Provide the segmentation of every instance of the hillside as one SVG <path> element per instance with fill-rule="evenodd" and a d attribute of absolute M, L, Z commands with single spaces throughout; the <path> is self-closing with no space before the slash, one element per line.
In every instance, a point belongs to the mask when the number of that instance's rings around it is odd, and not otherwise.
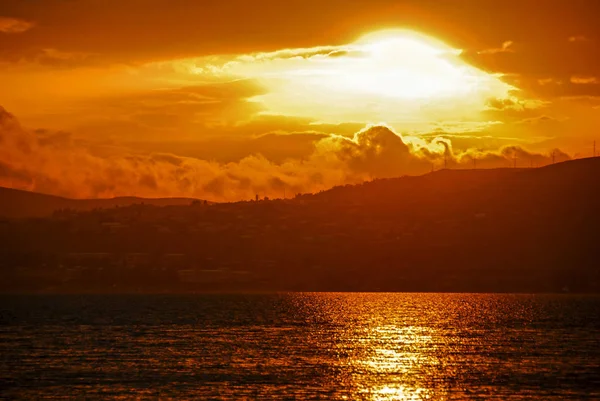
<path fill-rule="evenodd" d="M 0 281 L 3 291 L 108 292 L 281 291 L 439 291 L 462 292 L 600 292 L 600 251 L 598 247 L 600 158 L 571 161 L 537 169 L 444 170 L 417 177 L 377 180 L 359 185 L 339 187 L 318 194 L 298 196 L 294 199 L 220 204 L 157 207 L 147 204 L 77 213 L 67 212 L 42 220 L 13 220 L 0 225 Z"/>
<path fill-rule="evenodd" d="M 356 202 L 388 203 L 403 202 L 413 203 L 418 199 L 435 202 L 441 200 L 435 195 L 462 194 L 466 191 L 474 191 L 460 200 L 467 203 L 490 198 L 490 191 L 494 193 L 501 189 L 518 189 L 544 196 L 553 193 L 543 194 L 538 191 L 554 188 L 558 193 L 568 188 L 580 191 L 597 191 L 600 183 L 600 157 L 573 160 L 537 168 L 527 169 L 515 169 L 511 168 L 471 170 L 467 169 L 455 170 L 447 169 L 429 173 L 425 175 L 377 180 L 359 185 L 342 186 L 314 195 L 315 199 L 331 202 Z M 512 194 L 516 197 L 523 196 L 522 191 Z M 501 200 L 510 194 L 503 194 L 497 200 Z M 305 199 L 309 199 L 313 196 L 309 195 Z"/>
<path fill-rule="evenodd" d="M 183 198 L 159 198 L 153 199 L 134 197 L 121 197 L 106 199 L 72 199 L 20 190 L 0 187 L 0 217 L 9 218 L 46 217 L 50 216 L 54 211 L 62 209 L 70 209 L 76 211 L 87 211 L 98 208 L 113 208 L 117 206 L 122 207 L 142 203 L 158 206 L 177 205 L 188 205 L 195 199 Z"/>

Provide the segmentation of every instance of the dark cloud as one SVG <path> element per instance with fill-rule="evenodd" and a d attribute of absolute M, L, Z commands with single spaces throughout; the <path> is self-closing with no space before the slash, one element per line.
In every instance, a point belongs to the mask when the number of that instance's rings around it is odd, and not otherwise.
<path fill-rule="evenodd" d="M 155 178 L 153 176 L 149 175 L 144 175 L 140 177 L 139 181 L 139 185 L 144 186 L 155 190 L 158 189 L 158 185 Z"/>
<path fill-rule="evenodd" d="M 571 159 L 571 157 L 557 148 L 545 154 L 532 152 L 520 146 L 510 145 L 495 151 L 483 151 L 471 150 L 462 154 L 457 158 L 453 158 L 451 167 L 455 167 L 455 163 L 465 166 L 471 165 L 480 168 L 517 167 L 523 168 L 544 166 L 552 163 L 566 161 Z"/>
<path fill-rule="evenodd" d="M 53 131 L 42 129 L 38 129 L 33 132 L 37 135 L 38 142 L 41 146 L 62 147 L 68 146 L 72 145 L 72 134 L 68 132 L 60 131 Z"/>
<path fill-rule="evenodd" d="M 84 119 L 75 126 L 79 134 L 91 137 L 118 137 L 121 141 L 132 142 L 140 139 L 149 140 L 158 140 L 168 138 L 172 141 L 191 139 L 199 135 L 203 137 L 234 134 L 240 130 L 243 135 L 261 120 L 252 117 L 262 109 L 260 105 L 249 100 L 253 97 L 264 93 L 264 89 L 253 80 L 238 80 L 228 82 L 207 84 L 170 89 L 138 91 L 134 93 L 103 97 L 81 102 L 79 115 Z M 263 129 L 249 133 L 254 134 L 267 131 Z M 239 129 L 247 124 L 247 131 Z"/>
<path fill-rule="evenodd" d="M 7 111 L 0 105 L 0 129 L 3 129 L 0 132 L 7 132 L 11 130 L 21 129 L 19 122 L 12 114 Z"/>
<path fill-rule="evenodd" d="M 60 69 L 71 69 L 79 67 L 88 67 L 98 65 L 97 55 L 79 52 L 67 52 L 52 48 L 27 48 L 24 49 L 0 51 L 0 61 L 7 63 L 12 63 L 16 65 L 20 65 L 44 67 Z"/>
<path fill-rule="evenodd" d="M 26 170 L 19 170 L 14 168 L 7 164 L 0 161 L 0 177 L 7 179 L 10 183 L 14 180 L 27 184 L 31 184 L 32 177 L 30 173 Z"/>
<path fill-rule="evenodd" d="M 17 18 L 5 17 L 0 16 L 0 33 L 9 34 L 13 34 L 22 33 L 27 31 L 34 27 L 35 24 L 32 22 Z"/>
<path fill-rule="evenodd" d="M 355 135 L 353 141 L 342 139 L 338 140 L 339 148 L 337 152 L 342 160 L 346 162 L 350 168 L 356 171 L 378 177 L 391 177 L 399 175 L 406 171 L 409 164 L 417 162 L 408 145 L 403 141 L 401 137 L 385 126 L 373 126 L 373 127 L 360 131 Z"/>
<path fill-rule="evenodd" d="M 549 37 L 539 41 L 532 37 L 528 38 L 497 51 L 477 51 L 473 49 L 469 49 L 462 54 L 463 59 L 476 66 L 490 72 L 503 74 L 503 80 L 523 90 L 526 95 L 545 98 L 551 98 L 567 96 L 600 95 L 598 88 L 578 86 L 572 79 L 573 77 L 586 78 L 600 77 L 600 29 L 597 28 L 593 36 L 597 40 L 582 40 L 583 36 L 572 37 L 568 42 L 564 37 L 559 38 Z M 559 30 L 563 28 L 556 26 Z"/>
<path fill-rule="evenodd" d="M 8 52 L 18 52 L 24 49 L 43 49 L 52 48 L 71 53 L 91 53 L 100 55 L 99 60 L 127 63 L 214 54 L 243 54 L 260 51 L 264 52 L 287 48 L 301 48 L 348 43 L 364 32 L 399 26 L 420 31 L 439 38 L 459 48 L 480 50 L 495 48 L 508 39 L 518 43 L 531 43 L 532 47 L 544 47 L 546 43 L 568 42 L 566 37 L 588 37 L 592 43 L 598 36 L 597 16 L 600 12 L 600 5 L 596 0 L 546 1 L 542 7 L 538 1 L 505 0 L 500 2 L 495 0 L 458 0 L 442 2 L 435 0 L 380 0 L 349 2 L 341 0 L 322 1 L 318 0 L 292 1 L 262 0 L 259 5 L 243 0 L 220 2 L 191 2 L 187 0 L 83 0 L 77 1 L 49 0 L 39 1 L 5 0 L 0 3 L 0 15 L 12 15 L 39 24 L 24 35 L 10 35 L 15 39 L 0 38 L 0 48 Z M 527 68 L 528 59 L 519 66 Z M 561 65 L 570 61 L 563 58 Z"/>
<path fill-rule="evenodd" d="M 224 196 L 226 187 L 226 180 L 224 176 L 219 176 L 211 180 L 203 186 L 203 190 L 208 193 L 215 196 L 220 197 Z"/>
<path fill-rule="evenodd" d="M 151 154 L 149 158 L 151 161 L 156 162 L 163 162 L 171 164 L 175 166 L 180 166 L 184 163 L 183 162 L 181 158 L 177 156 L 169 154 Z"/>
<path fill-rule="evenodd" d="M 508 98 L 504 99 L 494 98 L 492 98 L 487 100 L 486 104 L 491 108 L 501 110 L 508 108 L 512 108 L 516 106 L 517 102 L 513 100 Z"/>
<path fill-rule="evenodd" d="M 596 97 L 600 96 L 600 85 L 596 82 L 599 82 L 595 76 L 585 75 L 563 75 L 550 78 L 543 76 L 516 77 L 512 80 L 524 90 L 544 99 L 591 96 Z M 597 74 L 600 76 L 600 69 Z"/>
<path fill-rule="evenodd" d="M 238 162 L 250 154 L 260 154 L 275 163 L 282 163 L 288 159 L 305 159 L 311 155 L 314 150 L 315 143 L 329 135 L 324 133 L 312 132 L 293 132 L 291 133 L 271 133 L 258 136 L 229 136 L 204 139 L 177 140 L 165 142 L 155 141 L 139 141 L 122 143 L 122 147 L 131 151 L 148 153 L 161 152 L 167 152 L 181 156 L 214 161 L 222 163 Z"/>

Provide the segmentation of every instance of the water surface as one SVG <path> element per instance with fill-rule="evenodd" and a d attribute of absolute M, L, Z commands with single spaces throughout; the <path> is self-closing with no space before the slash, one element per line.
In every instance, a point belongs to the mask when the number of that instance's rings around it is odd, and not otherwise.
<path fill-rule="evenodd" d="M 387 294 L 288 293 L 282 294 L 193 295 L 185 296 L 4 296 L 0 298 L 0 397 L 26 399 L 86 398 L 215 399 L 445 400 L 456 399 L 497 400 L 567 400 L 600 399 L 600 297 L 557 295 L 412 294 Z"/>

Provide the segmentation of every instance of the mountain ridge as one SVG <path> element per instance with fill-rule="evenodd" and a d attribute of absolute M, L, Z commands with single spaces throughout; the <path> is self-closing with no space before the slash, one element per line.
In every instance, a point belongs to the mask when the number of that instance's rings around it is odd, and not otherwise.
<path fill-rule="evenodd" d="M 71 198 L 12 188 L 0 187 L 0 217 L 7 218 L 22 218 L 47 217 L 51 215 L 54 211 L 62 209 L 70 209 L 76 211 L 84 211 L 99 208 L 108 208 L 128 206 L 141 203 L 158 206 L 187 205 L 195 201 L 203 201 L 195 198 L 176 197 L 170 198 L 148 198 L 133 196 L 128 196 L 108 198 L 87 198 L 83 199 Z"/>

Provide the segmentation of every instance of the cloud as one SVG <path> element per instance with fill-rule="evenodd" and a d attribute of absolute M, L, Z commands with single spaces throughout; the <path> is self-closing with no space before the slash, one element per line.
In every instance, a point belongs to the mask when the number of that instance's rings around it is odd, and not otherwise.
<path fill-rule="evenodd" d="M 237 60 L 244 62 L 265 61 L 293 59 L 297 58 L 304 59 L 309 59 L 315 57 L 327 57 L 358 56 L 367 55 L 359 49 L 349 45 L 344 46 L 319 46 L 311 48 L 306 48 L 284 49 L 271 52 L 265 52 L 239 56 Z"/>
<path fill-rule="evenodd" d="M 573 36 L 570 36 L 568 39 L 569 42 L 583 42 L 590 41 L 588 40 L 590 39 L 583 35 L 577 35 Z"/>
<path fill-rule="evenodd" d="M 404 172 L 418 168 L 419 161 L 411 152 L 411 147 L 397 134 L 389 127 L 381 125 L 374 125 L 359 131 L 351 139 L 344 137 L 333 135 L 320 141 L 316 145 L 316 152 L 313 157 L 325 160 L 333 157 L 346 166 L 348 170 L 361 176 L 382 178 L 398 176 Z"/>
<path fill-rule="evenodd" d="M 66 52 L 51 48 L 44 48 L 31 55 L 29 61 L 45 66 L 52 67 L 69 68 L 92 65 L 93 63 L 93 55 L 88 53 L 78 52 Z"/>
<path fill-rule="evenodd" d="M 555 149 L 547 154 L 542 154 L 529 151 L 519 146 L 512 145 L 503 147 L 496 151 L 490 151 L 482 152 L 475 150 L 470 150 L 463 153 L 452 161 L 464 166 L 470 164 L 475 165 L 479 168 L 510 167 L 540 167 L 555 162 L 560 162 L 570 160 L 570 156 L 559 149 Z"/>
<path fill-rule="evenodd" d="M 537 124 L 549 122 L 555 122 L 559 121 L 555 118 L 545 115 L 542 115 L 538 116 L 529 118 L 525 118 L 517 122 L 517 123 L 522 124 Z"/>
<path fill-rule="evenodd" d="M 500 48 L 495 48 L 487 49 L 477 52 L 477 54 L 488 54 L 507 53 L 511 53 L 515 51 L 511 48 L 514 43 L 513 41 L 505 41 Z"/>
<path fill-rule="evenodd" d="M 275 49 L 287 46 L 309 47 L 356 35 L 358 25 L 364 31 L 387 25 L 414 26 L 425 32 L 437 32 L 450 42 L 486 42 L 497 40 L 497 33 L 509 31 L 516 37 L 525 37 L 536 45 L 556 38 L 566 43 L 569 36 L 584 33 L 591 36 L 597 31 L 598 4 L 593 0 L 584 0 L 567 2 L 547 1 L 542 8 L 536 1 L 511 1 L 505 2 L 460 0 L 444 2 L 413 0 L 375 0 L 367 2 L 343 2 L 338 0 L 312 3 L 309 7 L 305 2 L 262 1 L 264 12 L 257 12 L 255 4 L 244 0 L 234 0 L 226 2 L 201 2 L 152 0 L 140 1 L 113 1 L 108 8 L 105 1 L 25 0 L 2 0 L 0 8 L 27 18 L 40 17 L 40 33 L 27 44 L 33 47 L 43 45 L 50 37 L 58 48 L 72 48 L 76 46 L 78 50 L 105 53 L 115 62 L 138 63 L 145 61 L 187 56 L 223 53 L 240 53 L 261 49 Z M 162 34 L 152 36 L 152 46 L 148 46 L 148 29 Z M 89 32 L 89 35 L 73 35 L 72 32 Z M 530 15 L 536 15 L 535 24 L 531 21 Z M 494 16 L 489 18 L 491 8 Z"/>
<path fill-rule="evenodd" d="M 34 27 L 35 23 L 16 18 L 4 17 L 0 16 L 0 33 L 13 34 L 26 32 L 27 31 Z"/>
<path fill-rule="evenodd" d="M 216 136 L 239 135 L 248 134 L 251 126 L 265 120 L 255 116 L 263 109 L 259 105 L 249 99 L 265 92 L 256 82 L 249 80 L 236 80 L 226 82 L 206 83 L 176 88 L 132 91 L 128 93 L 83 100 L 79 105 L 79 112 L 77 116 L 62 116 L 61 119 L 68 120 L 71 125 L 68 129 L 90 137 L 111 137 L 122 141 L 133 142 L 143 140 L 161 140 L 167 138 L 173 142 L 196 139 L 201 134 L 205 139 Z M 262 129 L 257 132 L 270 131 Z"/>
<path fill-rule="evenodd" d="M 495 109 L 501 110 L 509 108 L 515 108 L 519 106 L 518 102 L 515 100 L 508 98 L 491 98 L 487 100 L 487 104 L 490 108 Z"/>
<path fill-rule="evenodd" d="M 21 52 L 15 66 L 0 71 L 0 76 L 7 88 L 4 101 L 26 121 L 42 127 L 67 130 L 88 137 L 119 139 L 130 142 L 143 140 L 169 142 L 221 136 L 254 135 L 276 130 L 277 126 L 269 120 L 272 115 L 287 119 L 285 131 L 307 131 L 307 124 L 336 125 L 355 123 L 351 135 L 366 124 L 383 121 L 404 132 L 415 133 L 431 132 L 439 122 L 454 124 L 454 131 L 480 130 L 504 120 L 499 113 L 486 120 L 489 109 L 505 110 L 522 108 L 525 99 L 503 78 L 472 67 L 459 59 L 455 48 L 424 38 L 422 43 L 402 35 L 371 43 L 362 41 L 336 46 L 302 47 L 240 55 L 230 54 L 160 61 L 135 65 L 91 68 L 103 55 L 99 53 L 85 53 L 82 48 L 62 46 L 41 51 L 34 47 L 25 55 Z M 20 65 L 18 60 L 25 60 L 35 65 Z"/>
<path fill-rule="evenodd" d="M 460 151 L 453 149 L 451 140 L 442 136 L 425 138 L 400 135 L 388 126 L 380 125 L 367 126 L 350 138 L 332 134 L 318 136 L 313 143 L 312 151 L 301 158 L 292 158 L 276 163 L 260 154 L 247 155 L 238 161 L 225 163 L 160 152 L 102 156 L 91 152 L 84 144 L 74 140 L 67 133 L 52 133 L 44 130 L 32 132 L 22 127 L 14 116 L 0 108 L 0 185 L 74 197 L 103 197 L 133 195 L 150 197 L 185 196 L 221 201 L 231 201 L 253 198 L 255 194 L 280 197 L 285 193 L 313 192 L 344 184 L 358 183 L 365 180 L 429 172 L 432 167 L 441 168 L 445 159 L 450 167 L 459 168 L 470 167 L 474 157 L 480 167 L 506 167 L 511 165 L 514 155 L 524 162 L 528 160 L 539 165 L 550 162 L 550 156 L 530 152 L 520 147 L 505 147 L 496 151 L 481 151 L 474 149 Z M 561 152 L 560 157 L 569 157 Z"/>
<path fill-rule="evenodd" d="M 558 85 L 562 85 L 562 81 L 558 81 L 552 78 L 541 78 L 537 80 L 537 83 L 541 86 L 553 84 Z"/>
<path fill-rule="evenodd" d="M 340 46 L 320 46 L 312 48 L 297 48 L 235 56 L 221 56 L 176 60 L 171 63 L 172 67 L 192 75 L 196 80 L 209 78 L 228 79 L 243 79 L 259 82 L 266 92 L 251 99 L 269 113 L 312 119 L 332 124 L 354 121 L 368 122 L 385 121 L 391 124 L 400 122 L 429 121 L 436 118 L 470 121 L 478 121 L 480 112 L 485 109 L 485 99 L 491 96 L 498 98 L 508 97 L 511 90 L 515 89 L 497 77 L 467 64 L 458 57 L 461 51 L 431 38 L 420 37 L 413 33 L 403 31 L 370 41 L 363 39 Z M 510 50 L 508 41 L 505 50 Z"/>
<path fill-rule="evenodd" d="M 33 131 L 36 134 L 38 143 L 42 146 L 53 147 L 61 148 L 72 144 L 72 137 L 71 133 L 62 131 L 57 131 L 57 132 L 41 129 Z"/>
<path fill-rule="evenodd" d="M 590 76 L 572 76 L 570 80 L 571 83 L 578 84 L 600 84 L 600 80 L 596 77 Z"/>
<path fill-rule="evenodd" d="M 540 102 L 553 102 L 561 98 L 565 98 L 583 96 L 600 96 L 600 78 L 600 71 L 594 71 L 588 66 L 587 68 L 579 69 L 575 71 L 551 75 L 546 74 L 540 75 L 536 74 L 516 75 L 505 78 L 507 81 L 521 89 L 522 93 L 526 93 L 530 96 L 535 95 Z"/>
<path fill-rule="evenodd" d="M 485 50 L 481 52 L 465 52 L 462 56 L 467 61 L 479 68 L 501 76 L 502 80 L 520 89 L 519 98 L 555 99 L 565 96 L 574 96 L 594 93 L 592 88 L 585 89 L 578 85 L 573 85 L 570 78 L 574 76 L 591 77 L 600 77 L 597 59 L 600 42 L 587 31 L 586 36 L 580 35 L 561 34 L 557 31 L 550 34 L 545 37 L 536 38 L 534 33 L 526 35 L 528 39 L 508 46 Z"/>

